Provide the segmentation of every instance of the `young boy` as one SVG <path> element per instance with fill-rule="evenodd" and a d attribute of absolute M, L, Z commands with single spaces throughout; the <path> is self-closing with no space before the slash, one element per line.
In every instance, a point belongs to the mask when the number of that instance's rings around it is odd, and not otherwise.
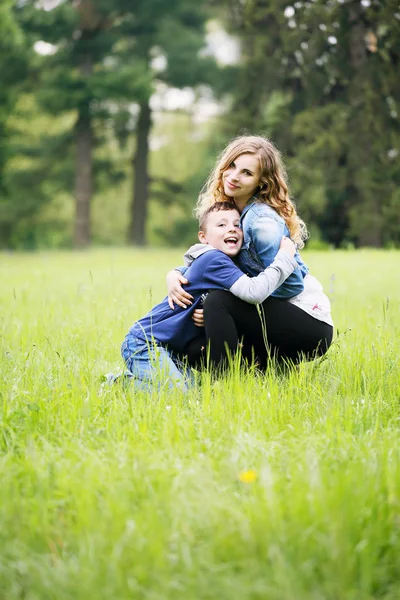
<path fill-rule="evenodd" d="M 129 371 L 133 375 L 135 388 L 149 390 L 155 385 L 158 377 L 166 378 L 169 388 L 174 386 L 186 391 L 192 382 L 193 374 L 179 359 L 188 343 L 198 335 L 198 330 L 191 318 L 194 310 L 200 306 L 202 295 L 213 289 L 229 290 L 234 295 L 250 303 L 257 304 L 266 299 L 293 271 L 297 266 L 295 256 L 295 246 L 289 238 L 283 238 L 277 255 L 273 263 L 256 277 L 250 278 L 237 267 L 231 259 L 239 253 L 243 240 L 243 233 L 240 227 L 240 213 L 228 202 L 216 202 L 206 211 L 200 222 L 199 240 L 202 244 L 196 244 L 186 253 L 196 257 L 185 274 L 190 282 L 185 289 L 193 296 L 193 302 L 189 309 L 178 307 L 171 309 L 166 298 L 132 326 L 122 345 L 121 352 Z"/>

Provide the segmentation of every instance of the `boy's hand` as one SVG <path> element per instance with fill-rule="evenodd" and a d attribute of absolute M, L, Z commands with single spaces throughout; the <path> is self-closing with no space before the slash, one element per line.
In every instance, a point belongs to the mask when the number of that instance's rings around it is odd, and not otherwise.
<path fill-rule="evenodd" d="M 204 327 L 204 313 L 203 309 L 197 309 L 193 311 L 192 319 L 194 323 L 197 327 Z"/>
<path fill-rule="evenodd" d="M 190 283 L 180 272 L 176 270 L 171 270 L 167 275 L 166 280 L 167 286 L 168 304 L 173 311 L 175 307 L 174 303 L 182 308 L 186 308 L 192 304 L 193 297 L 182 288 L 182 285 Z"/>
<path fill-rule="evenodd" d="M 280 244 L 280 250 L 282 250 L 288 254 L 293 258 L 294 256 L 296 251 L 296 247 L 292 240 L 290 240 L 290 238 L 283 236 L 283 237 Z"/>

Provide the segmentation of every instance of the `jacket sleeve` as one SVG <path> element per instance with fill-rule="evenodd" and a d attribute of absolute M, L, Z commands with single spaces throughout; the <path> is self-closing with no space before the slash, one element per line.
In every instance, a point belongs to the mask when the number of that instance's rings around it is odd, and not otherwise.
<path fill-rule="evenodd" d="M 272 264 L 268 267 L 256 277 L 251 278 L 246 275 L 241 276 L 229 289 L 230 292 L 244 301 L 254 304 L 261 303 L 276 290 L 293 271 L 297 267 L 297 262 L 285 252 L 280 250 Z"/>
<path fill-rule="evenodd" d="M 253 245 L 256 252 L 264 267 L 265 268 L 269 266 L 274 260 L 277 255 L 284 232 L 284 227 L 277 221 L 267 216 L 258 217 L 254 222 L 251 233 Z"/>
<path fill-rule="evenodd" d="M 280 248 L 280 243 L 284 234 L 284 224 L 279 222 L 272 218 L 267 216 L 257 217 L 252 228 L 252 241 L 256 252 L 264 267 L 271 265 Z M 280 288 L 274 295 L 275 297 L 288 298 L 292 297 L 302 292 L 304 288 L 303 276 L 295 258 L 296 267 Z"/>

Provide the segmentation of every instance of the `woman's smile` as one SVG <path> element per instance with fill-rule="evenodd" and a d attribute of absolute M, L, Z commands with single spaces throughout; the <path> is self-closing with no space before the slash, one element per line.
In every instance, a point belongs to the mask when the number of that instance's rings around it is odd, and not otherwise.
<path fill-rule="evenodd" d="M 228 187 L 232 189 L 238 189 L 239 186 L 236 185 L 229 181 L 226 182 Z"/>

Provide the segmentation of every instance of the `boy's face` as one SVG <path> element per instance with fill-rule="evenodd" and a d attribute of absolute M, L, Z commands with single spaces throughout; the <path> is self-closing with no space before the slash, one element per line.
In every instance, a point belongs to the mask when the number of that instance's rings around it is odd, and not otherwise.
<path fill-rule="evenodd" d="M 243 232 L 239 225 L 240 223 L 240 217 L 239 212 L 235 209 L 230 210 L 223 210 L 209 213 L 202 231 L 198 234 L 200 242 L 208 244 L 221 251 L 230 257 L 236 256 L 241 248 L 243 240 Z"/>

